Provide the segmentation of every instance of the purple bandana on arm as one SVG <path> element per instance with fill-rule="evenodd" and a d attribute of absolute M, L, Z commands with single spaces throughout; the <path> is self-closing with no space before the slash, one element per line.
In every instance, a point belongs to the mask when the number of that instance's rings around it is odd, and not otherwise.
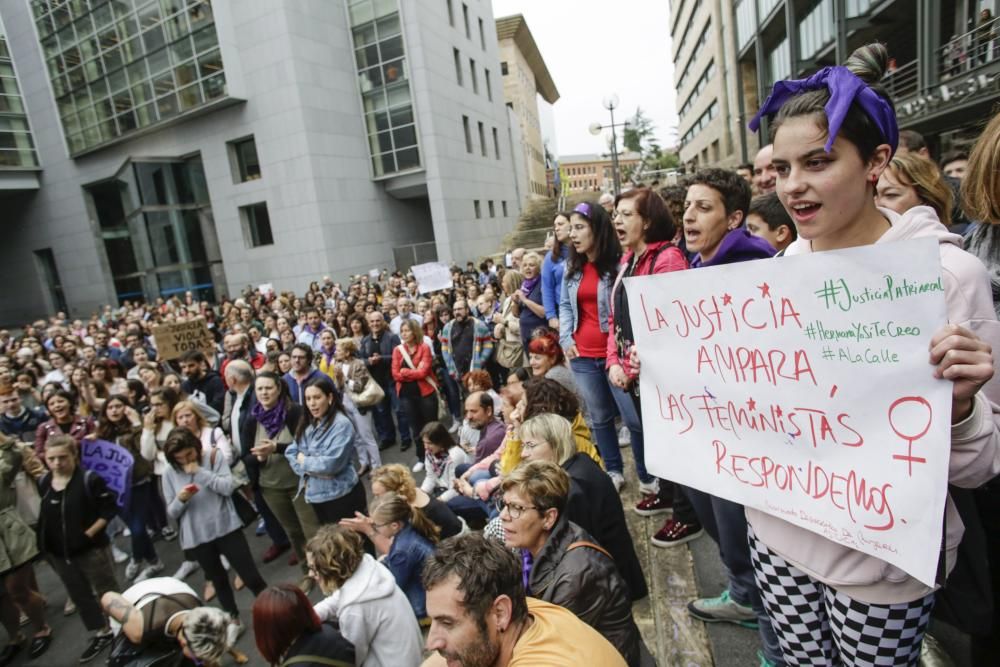
<path fill-rule="evenodd" d="M 804 92 L 826 88 L 830 91 L 830 99 L 824 108 L 828 121 L 828 138 L 824 149 L 829 153 L 851 105 L 855 100 L 879 129 L 885 142 L 890 145 L 894 154 L 898 145 L 899 136 L 896 116 L 889 103 L 846 67 L 842 66 L 830 66 L 822 69 L 805 79 L 780 81 L 774 84 L 772 92 L 748 125 L 752 131 L 757 131 L 762 117 L 776 113 L 790 99 Z"/>

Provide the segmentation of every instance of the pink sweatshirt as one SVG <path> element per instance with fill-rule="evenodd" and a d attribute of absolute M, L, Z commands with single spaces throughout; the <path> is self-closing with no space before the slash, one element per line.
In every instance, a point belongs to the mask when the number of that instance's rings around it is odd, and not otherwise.
<path fill-rule="evenodd" d="M 760 511 L 747 508 L 746 515 L 758 538 L 772 550 L 812 577 L 859 601 L 884 604 L 904 603 L 923 597 L 933 590 L 887 562 L 833 542 L 817 534 Z M 931 208 L 920 205 L 901 215 L 887 209 L 878 209 L 893 225 L 876 243 L 885 243 L 927 237 L 937 238 L 939 242 L 948 321 L 967 328 L 993 347 L 995 368 L 1000 366 L 1000 323 L 996 319 L 987 272 L 979 259 L 962 250 L 962 237 L 947 231 Z M 949 483 L 965 488 L 977 488 L 1000 472 L 1000 371 L 976 396 L 972 415 L 952 426 Z M 955 563 L 956 552 L 964 531 L 964 526 L 949 496 L 946 503 L 946 570 L 949 574 Z M 812 252 L 810 242 L 801 238 L 786 249 L 786 256 Z M 937 550 L 940 545 L 928 544 L 926 548 Z"/>

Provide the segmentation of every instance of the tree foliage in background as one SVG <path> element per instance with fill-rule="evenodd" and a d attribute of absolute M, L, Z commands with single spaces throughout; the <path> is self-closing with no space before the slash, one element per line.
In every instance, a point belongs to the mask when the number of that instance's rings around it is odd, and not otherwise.
<path fill-rule="evenodd" d="M 635 172 L 654 171 L 675 168 L 679 166 L 679 157 L 673 151 L 664 151 L 659 145 L 655 138 L 655 126 L 638 106 L 635 113 L 628 121 L 628 125 L 623 132 L 623 143 L 626 150 L 639 153 L 641 157 L 638 167 L 632 169 L 624 170 L 623 177 L 629 181 Z"/>

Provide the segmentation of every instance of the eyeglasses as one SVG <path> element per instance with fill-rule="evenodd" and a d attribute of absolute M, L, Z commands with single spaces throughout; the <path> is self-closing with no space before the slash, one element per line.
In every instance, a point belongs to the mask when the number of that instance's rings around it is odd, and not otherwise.
<path fill-rule="evenodd" d="M 501 497 L 497 497 L 494 503 L 499 514 L 506 510 L 511 519 L 519 519 L 526 510 L 533 509 L 537 510 L 538 508 L 534 506 L 524 506 L 507 502 Z"/>
<path fill-rule="evenodd" d="M 540 446 L 548 443 L 545 441 L 540 441 L 522 440 L 522 450 L 533 450 Z"/>

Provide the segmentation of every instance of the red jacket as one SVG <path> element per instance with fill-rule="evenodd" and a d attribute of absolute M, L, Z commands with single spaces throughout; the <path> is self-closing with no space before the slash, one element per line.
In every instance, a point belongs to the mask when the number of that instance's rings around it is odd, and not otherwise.
<path fill-rule="evenodd" d="M 668 241 L 649 243 L 644 253 L 638 260 L 633 275 L 641 276 L 665 273 L 689 268 L 689 264 L 682 251 Z M 631 367 L 627 359 L 619 358 L 614 332 L 615 328 L 614 296 L 616 289 L 624 289 L 622 282 L 624 272 L 632 258 L 633 254 L 630 250 L 622 258 L 618 274 L 611 290 L 612 297 L 610 302 L 609 331 L 606 353 L 606 368 L 610 369 L 615 364 L 620 364 L 628 376 L 632 377 Z M 656 251 L 663 246 L 671 246 L 664 248 L 657 255 Z M 651 265 L 656 254 L 655 266 Z"/>
<path fill-rule="evenodd" d="M 401 351 L 402 344 L 393 349 L 392 356 L 392 375 L 396 383 L 397 395 L 401 390 L 401 386 L 403 382 L 417 381 L 421 396 L 428 396 L 434 393 L 436 381 L 433 377 L 433 358 L 430 348 L 425 344 L 418 344 L 415 352 L 407 348 L 415 368 L 411 368 L 404 361 Z"/>

